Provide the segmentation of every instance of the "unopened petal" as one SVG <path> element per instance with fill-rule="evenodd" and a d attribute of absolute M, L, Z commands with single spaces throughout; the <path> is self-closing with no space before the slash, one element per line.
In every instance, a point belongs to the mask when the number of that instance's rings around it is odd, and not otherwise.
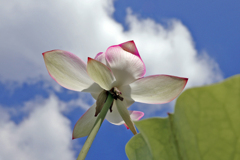
<path fill-rule="evenodd" d="M 91 86 L 94 82 L 88 75 L 86 69 L 86 64 L 79 58 L 75 55 L 69 52 L 60 50 L 54 50 L 43 53 L 43 57 L 46 65 L 46 67 L 51 77 L 58 83 L 62 86 L 68 89 L 76 91 L 81 91 L 84 89 L 86 89 Z"/>
<path fill-rule="evenodd" d="M 145 65 L 144 64 L 141 58 L 133 41 L 129 41 L 122 44 L 109 47 L 105 53 L 107 63 L 111 69 L 117 81 L 115 83 L 116 86 L 126 85 L 130 83 L 139 78 L 143 77 L 146 71 Z"/>
<path fill-rule="evenodd" d="M 130 93 L 131 98 L 135 101 L 145 103 L 156 104 L 160 104 L 169 102 L 176 98 L 182 91 L 184 88 L 188 80 L 187 78 L 183 78 L 174 76 L 166 75 L 156 75 L 154 76 L 150 76 L 142 78 L 130 84 L 130 88 L 131 89 L 127 88 L 121 90 L 123 94 L 128 94 Z"/>
<path fill-rule="evenodd" d="M 93 80 L 100 86 L 104 89 L 106 90 L 110 90 L 112 88 L 112 84 L 115 80 L 115 78 L 113 74 L 109 68 L 107 66 L 100 62 L 91 58 L 88 58 L 87 69 L 88 74 L 92 79 Z"/>
<path fill-rule="evenodd" d="M 95 116 L 95 110 L 96 104 L 95 104 L 89 108 L 80 118 L 75 125 L 73 130 L 72 139 L 80 138 L 81 137 L 88 136 L 90 133 L 97 118 L 97 115 L 95 118 L 94 114 Z"/>

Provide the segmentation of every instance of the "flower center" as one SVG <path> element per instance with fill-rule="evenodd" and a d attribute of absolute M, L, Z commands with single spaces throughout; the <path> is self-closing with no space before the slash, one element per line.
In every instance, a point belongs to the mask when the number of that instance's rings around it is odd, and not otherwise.
<path fill-rule="evenodd" d="M 111 95 L 112 93 L 112 95 L 115 100 L 119 99 L 119 100 L 123 101 L 124 98 L 121 96 L 122 94 L 118 88 L 117 87 L 113 87 L 112 89 L 108 91 Z M 109 109 L 111 113 L 112 111 L 112 105 L 114 104 L 111 104 L 110 108 Z"/>
<path fill-rule="evenodd" d="M 108 91 L 104 90 L 100 93 L 98 97 L 96 102 L 96 106 L 95 117 L 99 114 L 103 107 L 103 106 L 105 103 L 107 99 L 108 94 L 111 94 L 115 100 L 119 99 L 119 100 L 123 101 L 124 98 L 121 96 L 122 94 L 117 87 L 113 87 L 112 89 Z M 109 109 L 110 111 L 111 113 L 112 111 L 112 107 L 113 103 L 112 103 Z"/>
<path fill-rule="evenodd" d="M 109 89 L 109 93 L 112 94 L 112 95 L 115 100 L 119 99 L 119 100 L 123 101 L 124 98 L 121 96 L 122 94 L 117 87 L 113 87 L 110 91 Z"/>

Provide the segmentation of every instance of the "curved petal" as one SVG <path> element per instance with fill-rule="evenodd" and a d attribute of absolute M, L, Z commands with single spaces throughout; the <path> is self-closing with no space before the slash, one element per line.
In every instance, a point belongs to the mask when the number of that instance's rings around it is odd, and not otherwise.
<path fill-rule="evenodd" d="M 129 92 L 131 97 L 134 101 L 145 103 L 156 104 L 166 103 L 171 101 L 174 99 L 181 93 L 185 86 L 188 80 L 187 78 L 184 78 L 167 75 L 156 75 L 154 76 L 150 76 L 142 78 L 130 84 L 130 90 L 125 88 L 121 90 L 123 95 L 124 94 L 129 94 L 126 92 Z"/>
<path fill-rule="evenodd" d="M 141 119 L 144 115 L 144 112 L 138 111 L 129 111 L 130 116 L 132 120 L 133 121 L 137 121 Z"/>
<path fill-rule="evenodd" d="M 95 118 L 94 114 L 95 116 L 95 110 L 96 104 L 93 104 L 80 118 L 75 125 L 73 130 L 72 139 L 74 139 L 82 137 L 87 136 L 89 135 L 94 124 L 97 118 L 97 115 Z"/>
<path fill-rule="evenodd" d="M 101 52 L 97 54 L 94 59 L 106 65 L 105 53 L 103 52 Z"/>
<path fill-rule="evenodd" d="M 86 69 L 86 64 L 79 58 L 75 55 L 69 52 L 61 50 L 51 50 L 53 51 L 44 52 L 43 55 L 46 67 L 51 77 L 58 83 L 62 86 L 68 89 L 76 91 L 81 91 L 91 86 L 94 82 L 88 75 Z"/>
<path fill-rule="evenodd" d="M 138 111 L 129 111 L 130 116 L 132 120 L 133 121 L 137 121 L 141 119 L 144 115 L 144 112 Z M 125 124 L 123 125 L 125 125 L 128 130 L 130 128 Z"/>
<path fill-rule="evenodd" d="M 129 113 L 127 109 L 126 103 L 123 102 L 125 101 L 120 101 L 118 98 L 116 101 L 116 104 L 118 111 L 125 123 L 132 132 L 134 135 L 138 133 L 137 132 L 133 122 L 132 121 Z"/>
<path fill-rule="evenodd" d="M 115 78 L 113 74 L 109 68 L 107 66 L 100 62 L 91 58 L 88 58 L 87 69 L 88 75 L 98 84 L 104 89 L 106 90 L 110 90 L 112 88 L 112 84 L 115 80 Z"/>
<path fill-rule="evenodd" d="M 133 41 L 132 41 L 127 42 L 122 44 L 109 47 L 105 53 L 107 63 L 111 69 L 116 79 L 115 86 L 119 86 L 129 84 L 135 80 L 144 76 L 146 71 L 145 65 L 142 60 Z"/>

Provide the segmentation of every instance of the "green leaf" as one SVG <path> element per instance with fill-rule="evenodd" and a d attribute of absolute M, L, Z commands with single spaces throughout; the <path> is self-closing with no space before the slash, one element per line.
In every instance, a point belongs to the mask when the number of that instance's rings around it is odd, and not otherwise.
<path fill-rule="evenodd" d="M 240 75 L 237 75 L 219 83 L 207 86 L 189 89 L 184 92 L 177 100 L 175 108 L 175 113 L 167 118 L 152 118 L 143 120 L 135 123 L 140 133 L 133 137 L 126 145 L 126 154 L 130 160 L 209 160 L 240 160 Z"/>

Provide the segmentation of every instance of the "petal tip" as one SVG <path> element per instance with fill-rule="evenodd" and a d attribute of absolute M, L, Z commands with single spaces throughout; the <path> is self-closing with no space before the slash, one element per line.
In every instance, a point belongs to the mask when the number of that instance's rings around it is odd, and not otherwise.
<path fill-rule="evenodd" d="M 186 84 L 187 86 L 188 78 L 183 78 L 185 82 L 185 84 L 183 88 L 185 88 Z"/>
<path fill-rule="evenodd" d="M 42 54 L 44 58 L 45 54 L 51 52 L 52 50 L 51 51 L 47 51 L 42 53 Z"/>
<path fill-rule="evenodd" d="M 91 60 L 95 60 L 90 57 L 88 57 L 88 62 L 93 61 Z"/>
<path fill-rule="evenodd" d="M 42 53 L 43 57 L 46 53 L 55 52 L 53 51 L 58 51 L 58 49 L 54 49 L 54 50 L 47 51 Z"/>
<path fill-rule="evenodd" d="M 125 42 L 118 45 L 119 46 L 124 50 L 133 54 L 137 56 L 141 59 L 141 58 L 138 51 L 136 46 L 133 40 L 132 40 Z"/>
<path fill-rule="evenodd" d="M 128 41 L 127 41 L 123 43 L 122 43 L 119 45 L 130 43 L 134 43 L 135 44 L 134 40 L 130 40 Z"/>
<path fill-rule="evenodd" d="M 72 132 L 72 140 L 76 139 L 73 134 Z"/>
<path fill-rule="evenodd" d="M 144 112 L 141 112 L 141 116 L 137 119 L 139 120 L 144 116 Z"/>

